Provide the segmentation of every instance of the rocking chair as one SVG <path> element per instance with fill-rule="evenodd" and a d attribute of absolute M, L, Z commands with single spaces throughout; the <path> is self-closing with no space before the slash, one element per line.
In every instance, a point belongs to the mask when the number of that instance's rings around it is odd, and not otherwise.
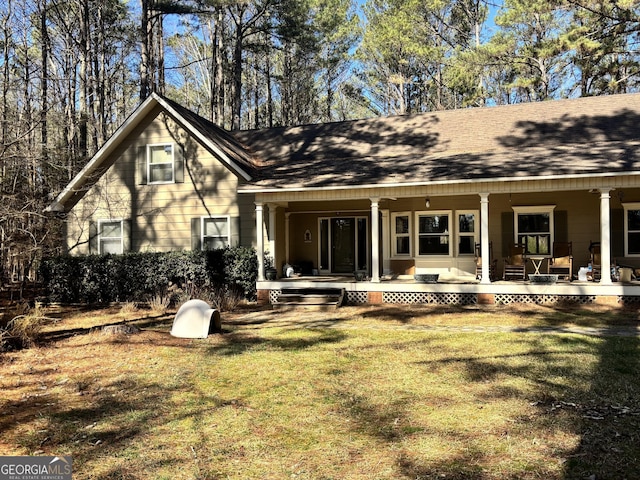
<path fill-rule="evenodd" d="M 506 280 L 513 278 L 525 281 L 526 267 L 526 261 L 525 250 L 526 246 L 523 244 L 515 244 L 510 248 L 510 252 L 508 257 L 504 259 L 503 279 Z"/>
<path fill-rule="evenodd" d="M 553 242 L 553 255 L 549 260 L 547 272 L 549 274 L 557 274 L 565 278 L 570 281 L 572 280 L 573 263 L 572 248 L 572 242 Z"/>
<path fill-rule="evenodd" d="M 589 247 L 591 268 L 592 268 L 591 275 L 593 281 L 600 280 L 601 276 L 601 249 L 600 242 L 591 242 Z"/>

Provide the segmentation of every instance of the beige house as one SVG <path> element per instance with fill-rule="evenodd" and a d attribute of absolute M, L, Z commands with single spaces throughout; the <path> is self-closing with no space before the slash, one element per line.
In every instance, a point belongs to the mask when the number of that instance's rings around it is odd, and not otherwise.
<path fill-rule="evenodd" d="M 119 253 L 131 251 L 165 251 L 223 247 L 227 245 L 255 245 L 254 199 L 252 195 L 238 195 L 238 189 L 256 178 L 256 166 L 252 157 L 228 134 L 211 123 L 174 103 L 155 94 L 144 101 L 61 193 L 47 210 L 64 214 L 68 253 L 75 254 Z"/>
<path fill-rule="evenodd" d="M 633 301 L 640 298 L 640 284 L 633 281 L 634 268 L 640 266 L 640 94 L 630 94 L 469 109 L 256 131 L 226 132 L 177 104 L 154 94 L 142 103 L 48 209 L 65 215 L 70 253 L 183 250 L 239 244 L 256 246 L 260 265 L 258 287 L 261 299 L 274 301 L 287 288 L 340 288 L 350 303 L 474 302 Z M 511 262 L 513 244 L 524 244 L 522 277 L 502 279 Z M 556 280 L 531 274 L 553 272 L 569 244 L 572 261 L 553 284 L 538 284 L 533 280 Z M 266 281 L 264 267 L 267 254 L 278 268 L 278 279 Z M 436 285 L 415 280 L 426 274 L 438 274 Z M 479 252 L 493 252 L 493 261 L 478 261 Z M 354 275 L 366 275 L 366 281 L 356 281 Z"/>

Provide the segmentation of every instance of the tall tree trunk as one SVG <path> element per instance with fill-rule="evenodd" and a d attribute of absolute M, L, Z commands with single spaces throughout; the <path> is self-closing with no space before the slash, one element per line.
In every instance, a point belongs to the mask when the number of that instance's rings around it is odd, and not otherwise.
<path fill-rule="evenodd" d="M 69 146 L 67 172 L 68 180 L 72 179 L 76 172 L 76 162 L 79 155 L 78 148 L 79 144 L 78 137 L 78 129 L 77 106 L 76 97 L 78 88 L 77 75 L 75 71 L 75 66 L 76 62 L 72 53 L 68 53 L 66 60 L 66 70 L 68 74 L 67 122 L 68 133 L 67 142 Z M 69 33 L 67 36 L 67 47 L 70 52 L 76 49 L 71 48 L 75 44 Z"/>
<path fill-rule="evenodd" d="M 253 127 L 254 129 L 258 129 L 260 126 L 260 94 L 259 67 L 260 60 L 257 54 L 254 55 L 253 80 L 253 100 L 254 104 L 253 106 L 254 110 Z"/>
<path fill-rule="evenodd" d="M 6 168 L 4 151 L 8 142 L 9 108 L 8 96 L 10 85 L 10 69 L 11 65 L 10 52 L 12 41 L 12 36 L 10 24 L 10 19 L 12 15 L 12 0 L 7 0 L 6 13 L 6 17 L 2 27 L 3 39 L 3 56 L 2 79 L 2 102 L 1 107 L 2 109 L 0 123 L 0 160 L 1 164 L 0 175 L 0 181 L 6 177 Z"/>
<path fill-rule="evenodd" d="M 224 126 L 224 88 L 223 65 L 223 37 L 224 31 L 223 27 L 224 13 L 222 6 L 217 6 L 215 12 L 216 16 L 214 28 L 213 55 L 213 65 L 211 102 L 212 120 L 216 125 Z"/>
<path fill-rule="evenodd" d="M 244 7 L 239 7 L 240 11 L 238 17 L 235 34 L 235 41 L 233 57 L 233 66 L 232 111 L 232 130 L 239 130 L 241 126 L 242 83 L 242 71 L 243 67 L 242 63 L 243 43 L 243 25 L 242 20 Z"/>
<path fill-rule="evenodd" d="M 163 96 L 165 92 L 164 55 L 164 45 L 163 22 L 163 14 L 155 9 L 154 14 L 154 39 L 155 45 L 154 52 L 156 52 L 155 57 L 155 76 L 156 80 L 155 84 L 156 88 L 155 90 Z"/>
<path fill-rule="evenodd" d="M 272 128 L 274 124 L 274 114 L 272 92 L 271 65 L 270 54 L 271 48 L 269 48 L 266 57 L 266 68 L 265 77 L 267 100 L 267 107 L 268 127 Z"/>
<path fill-rule="evenodd" d="M 151 89 L 150 74 L 150 54 L 151 46 L 150 41 L 151 33 L 150 29 L 151 25 L 149 20 L 150 4 L 151 0 L 141 0 L 141 50 L 140 73 L 140 96 L 141 100 L 146 99 L 150 93 Z"/>
<path fill-rule="evenodd" d="M 40 115 L 41 139 L 41 151 L 42 161 L 46 163 L 48 160 L 48 151 L 47 146 L 48 142 L 47 119 L 48 104 L 49 100 L 48 95 L 48 55 L 50 48 L 50 43 L 47 25 L 47 9 L 46 0 L 42 0 L 40 7 L 40 25 L 41 47 L 41 68 L 42 72 L 41 79 L 41 111 Z"/>
<path fill-rule="evenodd" d="M 330 122 L 333 120 L 332 109 L 334 98 L 334 91 L 332 86 L 334 78 L 334 70 L 331 66 L 327 66 L 325 79 L 326 97 L 326 110 L 325 114 L 326 116 L 325 121 Z"/>
<path fill-rule="evenodd" d="M 106 141 L 105 102 L 106 64 L 105 19 L 105 14 L 104 10 L 106 7 L 104 3 L 100 2 L 98 6 L 97 19 L 94 48 L 93 57 L 94 70 L 93 77 L 93 115 L 95 123 L 94 131 L 95 145 L 96 149 L 100 147 Z"/>
<path fill-rule="evenodd" d="M 89 15 L 88 0 L 83 0 L 81 3 L 80 28 L 80 92 L 78 104 L 79 112 L 79 154 L 82 159 L 86 158 L 87 154 L 87 139 L 88 127 L 87 111 L 89 83 L 88 78 L 88 66 L 89 20 Z"/>

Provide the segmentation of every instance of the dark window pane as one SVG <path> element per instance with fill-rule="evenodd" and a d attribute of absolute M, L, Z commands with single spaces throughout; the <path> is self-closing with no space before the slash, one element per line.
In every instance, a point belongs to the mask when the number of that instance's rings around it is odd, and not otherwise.
<path fill-rule="evenodd" d="M 203 242 L 204 250 L 211 250 L 222 249 L 228 246 L 227 238 L 204 237 Z"/>
<path fill-rule="evenodd" d="M 475 245 L 474 237 L 466 236 L 460 237 L 459 246 L 459 254 L 474 254 L 474 243 Z"/>
<path fill-rule="evenodd" d="M 448 236 L 424 236 L 420 237 L 419 244 L 419 255 L 448 255 L 449 251 Z"/>
<path fill-rule="evenodd" d="M 396 240 L 396 253 L 399 254 L 405 255 L 409 255 L 410 251 L 410 244 L 409 237 L 397 237 Z"/>
<path fill-rule="evenodd" d="M 542 214 L 518 214 L 518 233 L 527 233 L 550 232 L 550 218 L 549 214 L 546 213 Z"/>
<path fill-rule="evenodd" d="M 396 233 L 399 234 L 404 234 L 409 233 L 409 220 L 408 216 L 398 216 L 395 221 L 396 227 Z"/>
<path fill-rule="evenodd" d="M 631 254 L 640 254 L 640 233 L 629 233 L 628 238 L 628 253 Z"/>
<path fill-rule="evenodd" d="M 151 182 L 173 182 L 173 164 L 161 164 L 159 165 L 152 165 L 150 171 Z"/>
<path fill-rule="evenodd" d="M 123 253 L 122 250 L 122 243 L 121 239 L 103 239 L 101 245 L 101 254 L 119 254 Z"/>
<path fill-rule="evenodd" d="M 640 230 L 640 210 L 630 210 L 627 212 L 628 218 L 628 229 L 632 231 L 636 230 Z"/>
<path fill-rule="evenodd" d="M 448 231 L 448 215 L 434 215 L 430 216 L 419 216 L 419 233 L 444 233 Z"/>
<path fill-rule="evenodd" d="M 367 269 L 368 263 L 367 247 L 369 242 L 368 243 L 367 226 L 367 220 L 363 218 L 359 218 L 357 221 L 357 265 L 356 269 Z"/>
<path fill-rule="evenodd" d="M 320 262 L 320 269 L 329 269 L 329 222 L 326 218 L 320 221 L 320 241 L 321 245 Z"/>
<path fill-rule="evenodd" d="M 475 232 L 475 214 L 463 214 L 459 216 L 459 231 L 462 233 L 471 233 Z"/>

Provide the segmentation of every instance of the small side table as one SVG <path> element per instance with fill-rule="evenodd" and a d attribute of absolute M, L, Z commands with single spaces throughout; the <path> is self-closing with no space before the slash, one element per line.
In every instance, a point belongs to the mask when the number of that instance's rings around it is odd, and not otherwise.
<path fill-rule="evenodd" d="M 530 256 L 526 257 L 530 260 L 534 268 L 534 270 L 533 274 L 537 275 L 541 274 L 540 269 L 542 265 L 542 263 L 548 258 L 546 257 Z"/>

